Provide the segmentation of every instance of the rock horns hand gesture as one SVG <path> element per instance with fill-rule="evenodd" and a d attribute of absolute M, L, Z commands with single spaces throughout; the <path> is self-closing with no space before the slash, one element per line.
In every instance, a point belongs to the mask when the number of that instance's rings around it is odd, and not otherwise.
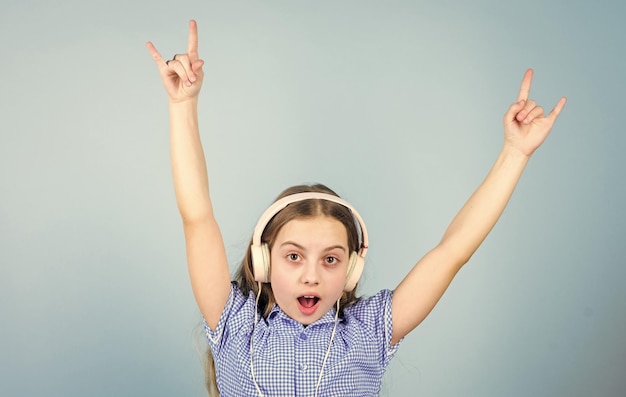
<path fill-rule="evenodd" d="M 202 68 L 204 61 L 198 58 L 198 40 L 197 25 L 195 20 L 189 21 L 189 29 L 187 53 L 174 55 L 173 59 L 165 61 L 152 42 L 148 42 L 146 45 L 156 64 L 164 86 L 171 102 L 180 102 L 192 99 L 197 98 L 201 88 L 204 75 Z"/>
<path fill-rule="evenodd" d="M 537 105 L 533 99 L 528 100 L 533 74 L 533 69 L 528 69 L 525 74 L 522 81 L 518 97 L 517 102 L 511 105 L 504 116 L 505 143 L 517 149 L 524 155 L 529 156 L 541 145 L 549 133 L 553 125 L 566 103 L 566 98 L 562 97 L 550 113 L 546 116 L 542 107 Z"/>

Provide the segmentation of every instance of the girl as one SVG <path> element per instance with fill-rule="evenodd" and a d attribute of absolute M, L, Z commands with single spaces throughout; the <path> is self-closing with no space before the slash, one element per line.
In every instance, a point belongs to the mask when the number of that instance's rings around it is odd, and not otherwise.
<path fill-rule="evenodd" d="M 528 99 L 533 71 L 529 69 L 524 75 L 518 97 L 504 115 L 504 144 L 501 152 L 486 178 L 452 221 L 438 245 L 421 258 L 394 291 L 384 290 L 369 298 L 357 299 L 354 291 L 367 249 L 367 230 L 357 211 L 324 185 L 298 186 L 286 189 L 259 220 L 250 246 L 234 280 L 231 284 L 223 240 L 212 210 L 206 166 L 198 129 L 197 102 L 203 78 L 203 62 L 198 55 L 197 23 L 190 21 L 187 53 L 174 56 L 172 60 L 165 61 L 151 42 L 146 44 L 157 66 L 169 99 L 172 168 L 175 192 L 184 228 L 188 264 L 193 292 L 203 318 L 210 349 L 209 363 L 216 376 L 209 380 L 209 393 L 216 387 L 223 396 L 374 396 L 378 394 L 384 371 L 402 339 L 429 314 L 461 267 L 468 261 L 501 215 L 530 157 L 546 138 L 567 100 L 562 97 L 548 116 L 533 100 Z"/>

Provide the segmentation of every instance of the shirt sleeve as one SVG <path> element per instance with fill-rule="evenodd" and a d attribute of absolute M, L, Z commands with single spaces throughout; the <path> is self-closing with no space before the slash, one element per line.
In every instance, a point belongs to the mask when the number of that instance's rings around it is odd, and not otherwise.
<path fill-rule="evenodd" d="M 382 365 L 386 367 L 396 353 L 399 346 L 403 339 L 391 346 L 392 334 L 392 291 L 385 289 L 370 297 L 362 298 L 353 306 L 347 309 L 351 318 L 347 321 L 358 321 L 372 333 L 375 339 L 380 342 L 379 347 L 379 353 L 382 361 Z"/>
<path fill-rule="evenodd" d="M 241 292 L 236 282 L 231 282 L 231 286 L 228 299 L 215 329 L 211 329 L 208 325 L 205 319 L 203 319 L 203 325 L 208 342 L 213 354 L 217 354 L 223 344 L 224 338 L 228 334 L 229 329 L 242 330 L 244 323 L 250 323 L 249 319 L 252 318 L 254 309 L 254 301 L 252 301 L 252 307 L 250 307 L 250 300 L 245 297 Z"/>

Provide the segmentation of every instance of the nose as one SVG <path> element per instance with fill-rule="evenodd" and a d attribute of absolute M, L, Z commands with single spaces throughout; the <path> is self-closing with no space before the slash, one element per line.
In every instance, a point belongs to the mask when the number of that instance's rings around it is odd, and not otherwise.
<path fill-rule="evenodd" d="M 319 276 L 318 269 L 316 264 L 311 262 L 307 262 L 307 263 L 303 265 L 302 270 L 301 279 L 304 284 L 309 285 L 319 285 Z"/>

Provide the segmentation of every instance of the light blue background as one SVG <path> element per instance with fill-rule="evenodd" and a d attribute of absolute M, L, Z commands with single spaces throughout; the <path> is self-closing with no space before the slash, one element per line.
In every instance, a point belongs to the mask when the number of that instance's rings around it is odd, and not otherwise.
<path fill-rule="evenodd" d="M 231 1 L 2 1 L 0 18 L 0 396 L 203 396 L 202 370 L 196 349 L 199 319 L 187 277 L 182 230 L 174 198 L 169 165 L 167 99 L 144 42 L 152 40 L 165 57 L 186 50 L 187 20 L 197 18 L 206 74 L 200 105 L 200 120 L 215 206 L 234 270 L 259 215 L 284 186 L 309 182 L 325 182 L 359 209 L 372 238 L 361 293 L 368 295 L 382 288 L 393 288 L 426 251 L 436 244 L 451 219 L 486 174 L 502 145 L 501 117 L 516 95 L 525 68 L 536 69 L 532 96 L 548 110 L 565 94 L 569 100 L 551 135 L 533 157 L 498 225 L 459 275 L 430 317 L 407 338 L 385 377 L 382 396 L 623 396 L 626 392 L 626 294 L 624 129 L 626 6 L 616 1 L 495 1 Z"/>

